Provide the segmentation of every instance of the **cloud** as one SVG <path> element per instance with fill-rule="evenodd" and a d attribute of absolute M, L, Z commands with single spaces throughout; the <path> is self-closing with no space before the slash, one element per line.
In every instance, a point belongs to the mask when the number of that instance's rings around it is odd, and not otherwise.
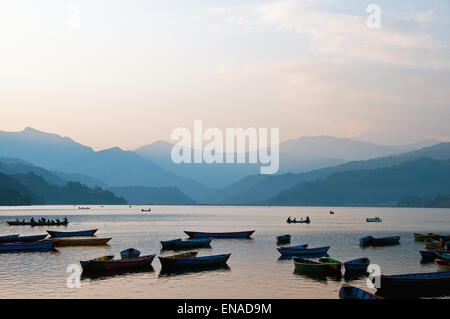
<path fill-rule="evenodd" d="M 317 2 L 308 1 L 302 2 L 291 0 L 283 0 L 250 6 L 236 10 L 228 10 L 229 13 L 220 24 L 214 25 L 213 29 L 248 31 L 262 31 L 292 32 L 307 35 L 311 40 L 311 46 L 316 54 L 352 59 L 359 59 L 371 62 L 392 64 L 413 67 L 450 68 L 450 62 L 448 58 L 450 54 L 449 47 L 435 39 L 432 34 L 422 31 L 419 27 L 415 28 L 414 23 L 418 24 L 431 21 L 433 17 L 434 11 L 420 12 L 416 13 L 408 29 L 403 29 L 396 25 L 392 18 L 385 22 L 382 10 L 382 27 L 378 29 L 368 29 L 366 22 L 367 16 L 345 13 L 339 13 L 326 11 L 320 8 Z"/>

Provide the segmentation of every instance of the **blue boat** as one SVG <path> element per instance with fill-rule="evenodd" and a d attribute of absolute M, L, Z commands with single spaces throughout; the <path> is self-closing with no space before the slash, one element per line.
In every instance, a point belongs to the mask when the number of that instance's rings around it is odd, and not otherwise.
<path fill-rule="evenodd" d="M 10 235 L 0 236 L 0 243 L 2 243 L 10 241 L 12 239 L 19 237 L 19 234 L 14 234 Z"/>
<path fill-rule="evenodd" d="M 211 239 L 212 238 L 198 238 L 200 239 L 183 240 L 179 240 L 172 242 L 175 247 L 175 249 L 189 249 L 193 248 L 210 247 Z"/>
<path fill-rule="evenodd" d="M 40 235 L 24 236 L 20 236 L 9 239 L 11 240 L 4 241 L 4 243 L 24 243 L 33 242 L 45 239 L 47 236 L 45 233 L 44 235 Z"/>
<path fill-rule="evenodd" d="M 175 244 L 173 244 L 177 241 L 181 241 L 182 239 L 180 238 L 176 238 L 178 239 L 174 239 L 165 241 L 161 241 L 162 249 L 171 250 L 171 249 L 175 249 Z"/>
<path fill-rule="evenodd" d="M 376 295 L 362 289 L 346 284 L 345 284 L 340 288 L 339 295 L 340 299 L 384 299 L 383 297 L 377 296 Z"/>
<path fill-rule="evenodd" d="M 47 241 L 39 241 L 28 243 L 18 243 L 0 244 L 0 252 L 5 252 L 26 251 L 41 251 L 52 250 L 54 249 L 55 241 L 51 241 L 49 240 Z"/>
<path fill-rule="evenodd" d="M 445 272 L 419 273 L 410 274 L 390 275 L 381 275 L 380 286 L 381 288 L 377 290 L 377 294 L 384 296 L 389 296 L 396 297 L 400 296 L 404 297 L 439 296 L 450 294 L 450 271 Z"/>
<path fill-rule="evenodd" d="M 310 256 L 315 255 L 323 255 L 327 253 L 330 247 L 331 246 L 320 247 L 307 249 L 307 245 L 298 245 L 300 246 L 296 246 L 277 248 L 281 255 L 288 255 L 293 256 L 302 255 L 306 255 Z"/>
<path fill-rule="evenodd" d="M 163 268 L 180 268 L 201 267 L 205 267 L 225 264 L 231 255 L 232 254 L 224 254 L 208 256 L 196 257 L 196 252 L 191 252 L 172 256 L 164 257 L 158 256 Z"/>
<path fill-rule="evenodd" d="M 394 236 L 378 238 L 374 238 L 373 236 L 365 236 L 367 237 L 360 238 L 359 241 L 362 247 L 363 246 L 384 246 L 395 245 L 399 244 L 400 236 Z"/>
<path fill-rule="evenodd" d="M 366 272 L 367 270 L 368 265 L 370 264 L 370 260 L 366 257 L 362 257 L 364 258 L 360 258 L 344 262 L 344 266 L 346 273 L 349 272 Z"/>
<path fill-rule="evenodd" d="M 74 231 L 69 232 L 55 231 L 47 231 L 51 238 L 73 237 L 80 237 L 89 236 L 93 236 L 98 229 L 90 229 L 92 230 Z"/>
<path fill-rule="evenodd" d="M 188 231 L 184 231 L 189 237 L 190 238 L 247 238 L 247 239 L 251 237 L 251 235 L 256 231 L 254 230 L 249 230 L 251 231 L 231 232 L 214 232 L 216 233 L 208 232 L 202 232 Z"/>

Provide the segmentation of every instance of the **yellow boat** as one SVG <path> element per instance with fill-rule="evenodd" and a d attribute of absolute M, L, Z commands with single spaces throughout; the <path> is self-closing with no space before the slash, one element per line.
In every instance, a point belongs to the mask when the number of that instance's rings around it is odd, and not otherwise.
<path fill-rule="evenodd" d="M 437 236 L 436 234 L 432 233 L 425 234 L 413 233 L 414 239 L 417 241 L 422 242 L 426 240 L 424 239 L 431 238 L 436 238 Z"/>
<path fill-rule="evenodd" d="M 59 247 L 66 246 L 95 246 L 106 245 L 108 241 L 109 241 L 113 238 L 84 238 L 80 239 L 62 239 L 58 240 L 55 242 L 55 246 Z"/>

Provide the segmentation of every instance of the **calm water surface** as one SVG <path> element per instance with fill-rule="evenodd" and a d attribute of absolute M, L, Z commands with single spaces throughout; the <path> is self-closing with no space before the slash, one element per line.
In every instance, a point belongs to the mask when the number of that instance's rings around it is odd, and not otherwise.
<path fill-rule="evenodd" d="M 152 213 L 141 213 L 139 206 L 91 206 L 90 210 L 81 211 L 72 206 L 35 206 L 29 207 L 0 208 L 0 235 L 19 233 L 23 235 L 42 234 L 48 229 L 67 230 L 78 230 L 98 228 L 97 237 L 113 237 L 108 246 L 98 247 L 60 247 L 57 252 L 15 253 L 0 254 L 0 298 L 337 298 L 340 286 L 346 281 L 342 278 L 317 278 L 294 273 L 293 260 L 280 260 L 274 238 L 281 234 L 292 234 L 292 245 L 308 243 L 310 247 L 330 246 L 329 255 L 343 261 L 366 256 L 386 274 L 436 271 L 433 264 L 421 264 L 419 250 L 423 249 L 423 243 L 414 242 L 412 232 L 450 233 L 450 209 L 356 208 L 337 208 L 334 215 L 330 215 L 328 207 L 222 207 L 200 206 L 152 206 Z M 118 258 L 121 250 L 132 247 L 139 249 L 144 254 L 172 254 L 160 251 L 160 240 L 185 237 L 183 230 L 210 231 L 236 231 L 256 229 L 252 240 L 239 240 L 213 239 L 210 249 L 199 249 L 199 256 L 232 252 L 227 268 L 196 272 L 165 274 L 160 272 L 160 264 L 157 258 L 153 261 L 153 269 L 148 271 L 81 279 L 81 288 L 68 288 L 66 283 L 69 273 L 66 272 L 68 265 L 107 254 L 115 254 Z M 7 226 L 6 220 L 30 216 L 67 217 L 70 222 L 69 227 L 49 227 Z M 376 236 L 401 235 L 401 245 L 389 247 L 371 248 L 359 248 L 358 239 L 369 234 Z M 284 221 L 289 216 L 300 218 L 310 216 L 312 224 L 288 224 Z M 384 223 L 365 223 L 365 217 L 381 216 Z M 350 282 L 357 286 L 365 288 L 365 277 Z"/>

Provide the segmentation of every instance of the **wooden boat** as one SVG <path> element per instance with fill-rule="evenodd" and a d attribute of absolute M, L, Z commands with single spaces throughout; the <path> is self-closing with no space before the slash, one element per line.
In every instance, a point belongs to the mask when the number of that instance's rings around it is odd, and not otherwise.
<path fill-rule="evenodd" d="M 331 210 L 330 211 L 329 213 L 331 214 L 335 214 L 335 212 Z"/>
<path fill-rule="evenodd" d="M 344 284 L 340 289 L 339 294 L 339 298 L 342 299 L 384 299 L 383 297 L 377 296 L 376 295 L 362 289 L 346 284 Z"/>
<path fill-rule="evenodd" d="M 78 207 L 78 209 L 83 210 L 87 210 L 91 208 L 89 207 Z"/>
<path fill-rule="evenodd" d="M 450 263 L 444 261 L 440 259 L 435 259 L 434 263 L 437 267 L 439 272 L 440 271 L 445 272 L 450 272 Z"/>
<path fill-rule="evenodd" d="M 289 220 L 288 218 L 287 222 L 288 224 L 293 223 L 304 223 L 309 224 L 311 222 L 310 219 L 300 220 Z"/>
<path fill-rule="evenodd" d="M 362 257 L 364 258 L 360 258 L 344 262 L 344 266 L 346 273 L 355 272 L 366 272 L 367 268 L 370 263 L 370 260 L 366 257 Z"/>
<path fill-rule="evenodd" d="M 327 264 L 314 261 L 307 259 L 296 257 L 293 258 L 294 261 L 295 269 L 297 271 L 304 272 L 325 273 L 329 272 L 331 270 L 330 269 Z"/>
<path fill-rule="evenodd" d="M 98 260 L 80 261 L 84 271 L 98 271 L 121 270 L 134 269 L 148 267 L 150 266 L 156 255 L 154 254 L 145 256 L 131 258 L 119 259 L 109 259 L 102 257 L 105 260 Z"/>
<path fill-rule="evenodd" d="M 152 210 L 150 208 L 146 210 L 145 209 L 141 209 L 141 212 L 149 212 Z"/>
<path fill-rule="evenodd" d="M 322 257 L 317 261 L 320 263 L 326 264 L 330 271 L 341 272 L 342 264 L 342 262 L 332 258 L 328 257 Z"/>
<path fill-rule="evenodd" d="M 47 236 L 47 234 L 43 235 L 39 235 L 25 236 L 20 236 L 11 238 L 8 240 L 2 241 L 5 243 L 24 243 L 33 242 L 45 239 Z"/>
<path fill-rule="evenodd" d="M 435 238 L 437 235 L 433 233 L 424 234 L 414 233 L 413 232 L 414 239 L 417 241 L 422 242 L 427 238 Z"/>
<path fill-rule="evenodd" d="M 425 246 L 426 249 L 429 250 L 433 249 L 437 249 L 441 248 L 445 246 L 445 244 L 443 241 L 437 240 L 430 238 L 428 238 L 424 240 Z"/>
<path fill-rule="evenodd" d="M 180 238 L 176 238 L 178 239 L 175 239 L 164 241 L 159 242 L 161 243 L 162 249 L 168 249 L 166 250 L 175 249 L 175 245 L 174 243 L 175 241 L 179 241 L 183 240 Z"/>
<path fill-rule="evenodd" d="M 224 254 L 208 256 L 197 257 L 196 255 L 191 255 L 195 252 L 190 252 L 190 253 L 174 255 L 175 256 L 163 257 L 159 256 L 159 259 L 163 268 L 178 268 L 187 267 L 185 268 L 194 267 L 200 267 L 220 265 L 226 264 L 227 261 L 232 254 Z"/>
<path fill-rule="evenodd" d="M 70 221 L 56 222 L 51 222 L 51 221 L 43 223 L 41 222 L 32 222 L 28 221 L 24 222 L 18 221 L 7 221 L 7 224 L 10 226 L 54 226 L 67 226 L 69 222 Z"/>
<path fill-rule="evenodd" d="M 300 245 L 300 246 L 283 247 L 277 248 L 281 255 L 290 255 L 294 256 L 299 255 L 321 255 L 326 254 L 330 247 L 330 246 L 314 248 L 309 249 L 305 247 L 308 245 Z M 300 247 L 304 246 L 304 248 Z"/>
<path fill-rule="evenodd" d="M 250 238 L 250 236 L 256 231 L 254 230 L 249 230 L 251 231 L 230 232 L 218 232 L 212 233 L 206 232 L 184 231 L 190 238 Z"/>
<path fill-rule="evenodd" d="M 0 243 L 8 242 L 10 240 L 14 238 L 20 237 L 19 236 L 19 234 L 14 234 L 10 235 L 0 236 Z"/>
<path fill-rule="evenodd" d="M 384 296 L 401 296 L 403 293 L 403 297 L 408 296 L 432 296 L 446 294 L 450 293 L 450 272 L 435 272 L 431 273 L 417 273 L 411 274 L 389 275 L 381 275 L 380 279 L 381 289 L 377 289 L 377 294 Z"/>
<path fill-rule="evenodd" d="M 80 261 L 80 263 L 82 267 L 83 271 L 89 271 L 91 268 L 91 262 L 94 261 L 103 261 L 112 260 L 114 257 L 114 255 L 108 255 L 104 256 L 92 259 L 85 261 Z"/>
<path fill-rule="evenodd" d="M 97 230 L 98 229 L 91 229 L 93 230 L 74 231 L 67 232 L 59 231 L 52 231 L 48 230 L 47 232 L 50 236 L 52 238 L 73 237 L 92 236 L 94 235 Z"/>
<path fill-rule="evenodd" d="M 290 243 L 291 239 L 291 236 L 287 234 L 285 235 L 278 236 L 276 237 L 277 241 L 277 244 L 285 244 Z"/>
<path fill-rule="evenodd" d="M 394 236 L 378 238 L 375 238 L 371 236 L 367 236 L 360 239 L 359 238 L 360 245 L 365 246 L 371 246 L 369 245 L 376 246 L 384 246 L 395 245 L 399 244 L 400 236 Z"/>
<path fill-rule="evenodd" d="M 59 247 L 64 246 L 95 246 L 106 245 L 108 241 L 109 241 L 113 238 L 88 238 L 84 239 L 61 239 L 54 241 L 56 242 L 55 246 Z"/>
<path fill-rule="evenodd" d="M 39 241 L 27 243 L 16 243 L 0 244 L 0 252 L 5 252 L 26 251 L 44 251 L 53 250 L 56 242 L 55 241 L 47 240 L 42 240 L 44 241 Z"/>
<path fill-rule="evenodd" d="M 175 249 L 188 249 L 193 248 L 210 247 L 210 244 L 212 239 L 210 238 L 201 238 L 197 239 L 185 240 L 174 241 L 173 244 L 175 247 Z"/>
<path fill-rule="evenodd" d="M 366 218 L 366 222 L 382 222 L 382 219 L 377 217 L 373 218 Z"/>

